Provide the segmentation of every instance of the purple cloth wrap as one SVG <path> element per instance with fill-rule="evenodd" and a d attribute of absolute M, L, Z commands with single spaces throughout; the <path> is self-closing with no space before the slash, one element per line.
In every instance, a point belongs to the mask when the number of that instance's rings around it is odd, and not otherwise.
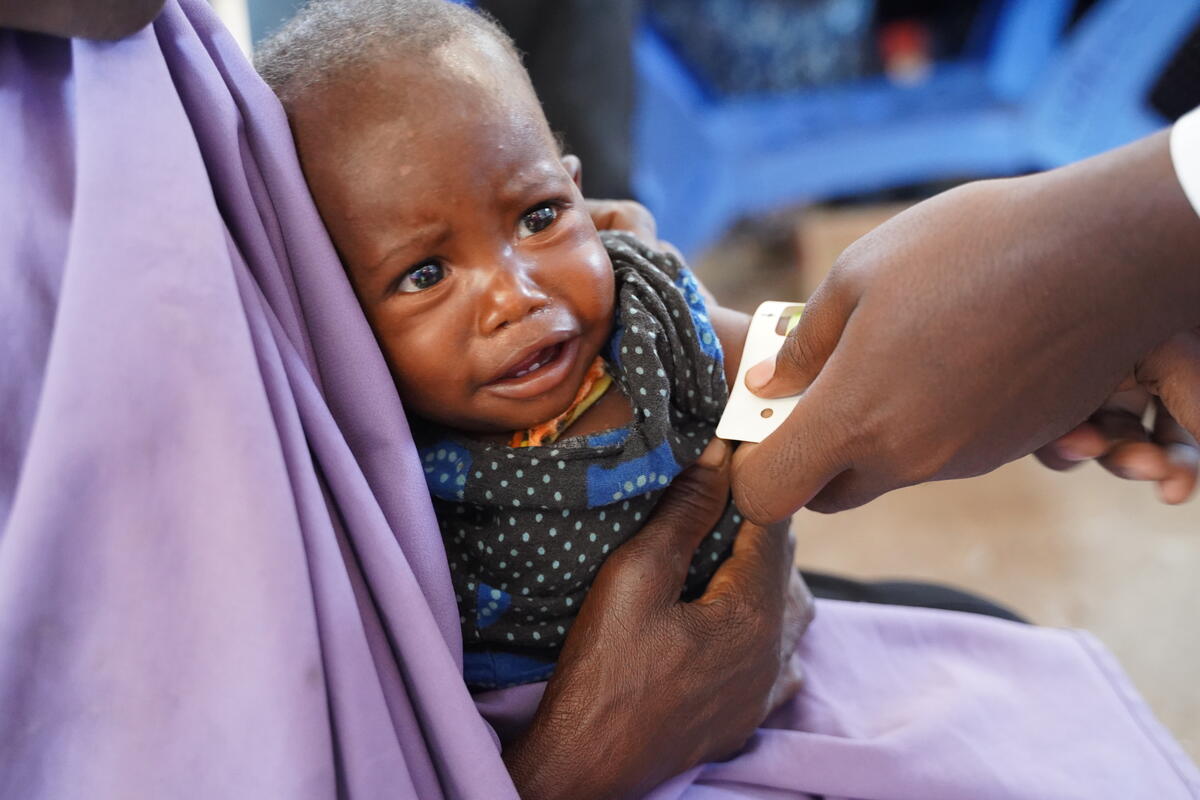
<path fill-rule="evenodd" d="M 500 798 L 514 795 L 493 730 L 510 737 L 533 713 L 541 685 L 472 698 L 462 683 L 458 620 L 441 543 L 409 432 L 387 370 L 307 193 L 281 108 L 203 3 L 171 0 L 154 26 L 113 45 L 0 31 L 0 599 L 0 798 Z M 826 603 L 799 652 L 809 680 L 804 694 L 776 714 L 736 760 L 700 767 L 658 788 L 655 798 L 763 798 L 814 794 L 865 799 L 1196 797 L 1196 770 L 1153 720 L 1110 658 L 1086 636 L 952 614 Z"/>

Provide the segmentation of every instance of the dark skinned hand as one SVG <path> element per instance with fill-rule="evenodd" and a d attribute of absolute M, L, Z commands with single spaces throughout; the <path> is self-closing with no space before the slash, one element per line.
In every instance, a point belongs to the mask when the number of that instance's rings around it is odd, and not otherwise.
<path fill-rule="evenodd" d="M 841 256 L 775 360 L 752 368 L 746 382 L 765 397 L 804 393 L 784 424 L 760 445 L 741 447 L 734 458 L 734 496 L 743 512 L 758 524 L 784 518 L 803 505 L 823 512 L 858 506 L 889 490 L 919 482 L 977 475 L 1032 452 L 1077 427 L 1166 340 L 1200 323 L 1200 225 L 1174 174 L 1165 132 L 1114 151 L 1050 173 L 964 185 L 911 208 L 858 241 Z M 1162 392 L 1167 409 L 1187 427 L 1178 396 Z"/>
<path fill-rule="evenodd" d="M 686 260 L 672 243 L 657 238 L 656 220 L 646 207 L 634 200 L 622 200 L 586 199 L 588 211 L 597 230 L 621 230 L 630 232 L 649 246 L 675 255 L 682 263 Z M 701 286 L 702 293 L 709 304 L 716 305 L 714 298 Z"/>
<path fill-rule="evenodd" d="M 597 230 L 623 230 L 634 234 L 638 239 L 651 246 L 657 246 L 661 243 L 657 240 L 656 222 L 652 214 L 641 203 L 631 200 L 586 199 L 589 214 Z"/>
<path fill-rule="evenodd" d="M 703 596 L 690 603 L 679 600 L 694 549 L 720 518 L 729 494 L 729 446 L 718 441 L 689 469 L 674 480 L 645 526 L 606 560 L 573 625 L 533 721 L 523 736 L 504 750 L 504 757 L 521 798 L 607 798 L 637 795 L 696 764 L 733 755 L 773 709 L 793 695 L 801 683 L 793 650 L 812 617 L 812 599 L 792 564 L 791 543 L 784 527 L 763 528 L 747 523 L 740 529 L 731 557 L 718 569 Z"/>
<path fill-rule="evenodd" d="M 686 261 L 676 247 L 669 242 L 657 238 L 656 221 L 648 209 L 637 201 L 627 200 L 586 199 L 589 214 L 597 230 L 617 230 L 631 232 L 644 243 L 659 250 L 671 253 L 682 263 Z M 694 280 L 707 305 L 711 308 L 719 305 L 715 298 L 697 276 L 693 275 Z"/>
<path fill-rule="evenodd" d="M 1102 406 L 1077 428 L 1036 452 L 1038 459 L 1051 469 L 1065 470 L 1092 459 L 1121 479 L 1155 482 L 1161 501 L 1170 504 L 1184 503 L 1195 491 L 1200 454 L 1197 437 L 1200 432 L 1200 330 L 1191 330 L 1176 335 L 1153 351 L 1140 362 L 1136 370 Z"/>

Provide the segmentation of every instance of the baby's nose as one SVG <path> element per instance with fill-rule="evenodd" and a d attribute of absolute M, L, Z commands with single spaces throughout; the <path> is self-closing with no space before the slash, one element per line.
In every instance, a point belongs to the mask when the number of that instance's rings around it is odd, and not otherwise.
<path fill-rule="evenodd" d="M 481 298 L 482 310 L 480 317 L 480 326 L 483 333 L 488 334 L 522 319 L 546 305 L 549 298 L 530 273 L 529 269 L 520 264 L 513 267 L 502 267 L 495 270 L 489 284 L 485 289 Z"/>

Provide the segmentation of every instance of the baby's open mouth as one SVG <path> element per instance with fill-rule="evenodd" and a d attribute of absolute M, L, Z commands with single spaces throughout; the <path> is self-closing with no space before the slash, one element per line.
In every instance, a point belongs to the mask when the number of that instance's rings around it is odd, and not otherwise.
<path fill-rule="evenodd" d="M 499 380 L 505 380 L 523 377 L 555 361 L 561 354 L 564 344 L 560 342 L 543 348 L 517 364 L 507 372 L 501 376 Z"/>
<path fill-rule="evenodd" d="M 521 400 L 533 398 L 555 389 L 574 373 L 580 346 L 580 335 L 565 334 L 566 338 L 559 338 L 562 334 L 554 334 L 550 343 L 532 350 L 514 354 L 514 363 L 500 367 L 504 371 L 488 383 L 486 389 L 493 395 L 512 400 Z"/>

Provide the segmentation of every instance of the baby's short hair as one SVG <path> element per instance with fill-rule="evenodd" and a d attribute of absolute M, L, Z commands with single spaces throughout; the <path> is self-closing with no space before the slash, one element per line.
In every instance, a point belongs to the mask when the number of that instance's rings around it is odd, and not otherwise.
<path fill-rule="evenodd" d="M 286 106 L 305 89 L 379 58 L 382 50 L 413 55 L 423 55 L 464 33 L 479 32 L 497 41 L 520 63 L 520 57 L 510 37 L 496 21 L 484 12 L 447 0 L 310 0 L 297 14 L 257 46 L 254 59 L 257 70 Z"/>

